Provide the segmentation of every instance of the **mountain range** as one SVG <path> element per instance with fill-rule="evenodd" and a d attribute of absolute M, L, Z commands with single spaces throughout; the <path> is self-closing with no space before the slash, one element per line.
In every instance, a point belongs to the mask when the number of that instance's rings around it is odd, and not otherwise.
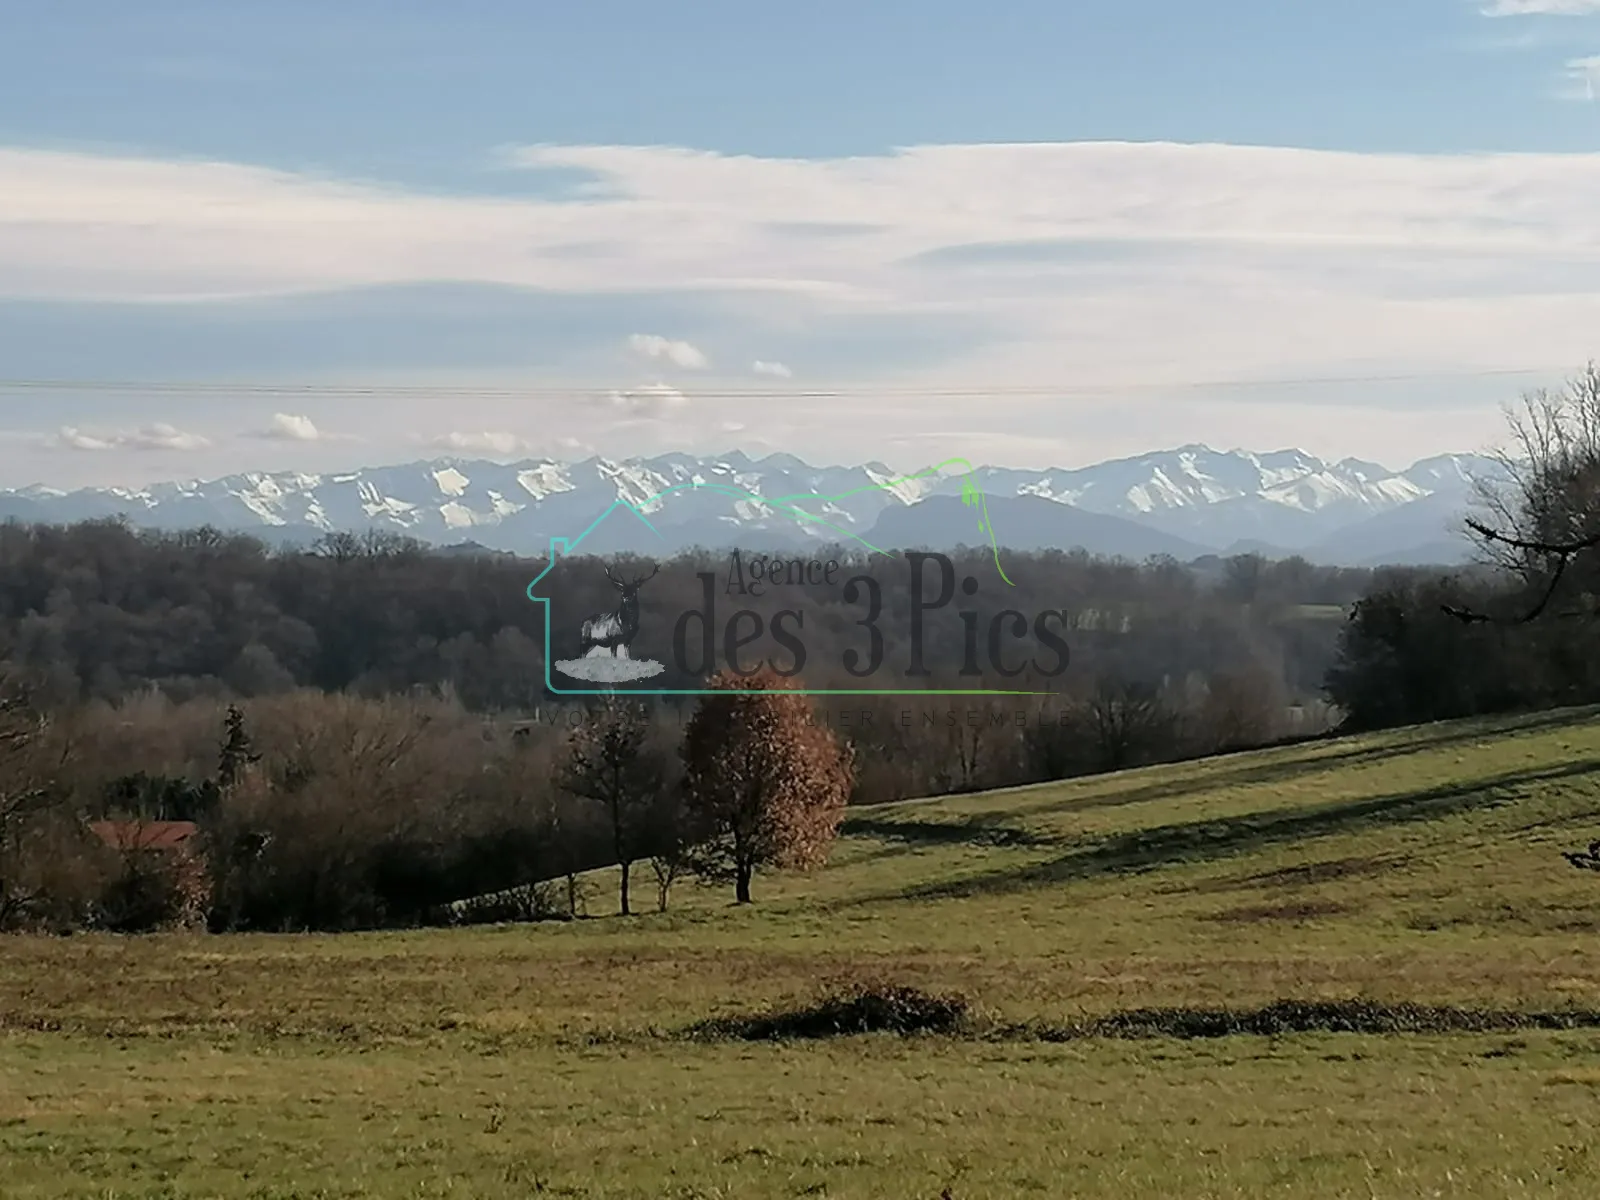
<path fill-rule="evenodd" d="M 1187 562 L 1206 555 L 1249 552 L 1342 565 L 1455 564 L 1471 551 L 1459 528 L 1472 502 L 1473 480 L 1495 476 L 1495 460 L 1468 454 L 1440 455 L 1398 471 L 1354 458 L 1330 463 L 1296 449 L 1261 454 L 1191 445 L 1072 469 L 1030 470 L 985 466 L 970 473 L 905 475 L 878 463 L 816 467 L 784 453 L 753 459 L 737 451 L 711 457 L 674 453 L 645 458 L 501 462 L 445 458 L 329 474 L 255 472 L 138 488 L 92 487 L 69 491 L 37 486 L 0 490 L 0 519 L 55 523 L 122 516 L 136 526 L 173 529 L 203 526 L 251 533 L 278 544 L 306 543 L 331 530 L 387 529 L 441 546 L 466 544 L 542 557 L 552 537 L 583 538 L 579 553 L 670 553 L 693 546 L 779 552 L 858 538 L 882 547 L 946 549 L 995 541 L 1011 549 L 1073 548 L 1137 559 L 1163 553 Z M 602 520 L 621 500 L 645 519 Z"/>

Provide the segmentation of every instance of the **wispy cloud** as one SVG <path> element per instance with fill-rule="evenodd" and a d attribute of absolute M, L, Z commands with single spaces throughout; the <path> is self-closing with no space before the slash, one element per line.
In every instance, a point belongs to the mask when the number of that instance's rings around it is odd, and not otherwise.
<path fill-rule="evenodd" d="M 202 436 L 181 431 L 169 424 L 155 423 L 130 431 L 86 430 L 65 425 L 45 443 L 54 448 L 79 451 L 137 450 L 142 451 L 195 451 L 207 449 L 212 445 L 210 440 Z"/>
<path fill-rule="evenodd" d="M 709 366 L 709 359 L 700 349 L 686 341 L 669 339 L 658 335 L 634 334 L 629 337 L 629 346 L 636 354 L 648 359 L 667 362 L 686 369 L 703 369 Z"/>
<path fill-rule="evenodd" d="M 1569 98 L 1584 100 L 1591 103 L 1595 102 L 1597 93 L 1600 88 L 1600 54 L 1571 60 L 1566 64 L 1571 86 L 1567 94 Z"/>
<path fill-rule="evenodd" d="M 1161 142 L 930 146 L 835 160 L 760 158 L 658 147 L 542 146 L 515 152 L 521 166 L 581 172 L 604 182 L 603 193 L 558 198 L 430 195 L 236 165 L 0 148 L 0 296 L 18 299 L 180 302 L 213 297 L 299 296 L 444 279 L 578 297 L 593 312 L 618 314 L 595 339 L 590 372 L 613 368 L 618 351 L 640 356 L 654 379 L 674 368 L 716 373 L 703 346 L 779 347 L 812 377 L 897 391 L 901 398 L 808 400 L 790 449 L 837 457 L 847 427 L 853 448 L 876 446 L 912 427 L 956 429 L 978 405 L 991 425 L 1073 439 L 1080 455 L 1115 451 L 1172 437 L 1252 440 L 1265 415 L 1325 447 L 1328 411 L 1279 388 L 1234 393 L 1226 419 L 1195 398 L 1196 383 L 1545 365 L 1568 371 L 1595 354 L 1600 305 L 1600 154 L 1397 155 Z M 715 432 L 724 417 L 772 437 L 786 406 L 739 405 L 733 393 L 761 371 L 743 355 L 690 402 L 665 383 L 539 410 L 540 430 L 583 440 L 655 436 L 677 415 L 686 429 Z M 465 430 L 519 429 L 530 417 L 520 401 L 488 399 L 451 408 L 448 423 Z M 1347 401 L 1371 411 L 1350 451 L 1371 454 L 1400 420 L 1352 384 Z M 527 370 L 483 366 L 465 378 L 566 387 L 575 380 Z M 1483 384 L 1487 429 L 1499 428 L 1495 402 L 1523 385 L 1514 378 Z M 418 397 L 402 419 L 412 427 L 438 427 L 438 400 Z M 83 438 L 124 445 L 91 429 L 106 410 L 66 414 Z M 367 441 L 405 443 L 397 414 Z M 1008 392 L 1046 385 L 1065 390 L 1031 400 Z M 818 224 L 851 229 L 850 237 L 817 236 Z M 1419 418 L 1405 436 L 1442 436 Z M 1148 416 L 1137 428 L 1120 416 L 1134 405 Z M 889 351 L 863 349 L 875 328 Z"/>
<path fill-rule="evenodd" d="M 757 360 L 752 365 L 752 371 L 757 374 L 779 378 L 791 378 L 794 374 L 789 367 L 781 362 Z"/>
<path fill-rule="evenodd" d="M 1600 0 L 1495 0 L 1480 10 L 1485 16 L 1496 17 L 1528 16 L 1533 15 L 1576 16 L 1600 14 Z"/>
<path fill-rule="evenodd" d="M 1479 9 L 1483 15 L 1493 18 L 1526 17 L 1569 17 L 1600 16 L 1600 0 L 1493 0 Z M 1563 82 L 1554 95 L 1562 99 L 1594 102 L 1600 77 L 1600 55 L 1568 59 L 1564 65 Z M 1508 39 L 1505 48 L 1530 47 L 1546 43 L 1540 27 L 1523 29 L 1520 38 Z"/>
<path fill-rule="evenodd" d="M 657 383 L 630 390 L 611 391 L 605 398 L 605 403 L 611 408 L 619 411 L 631 419 L 656 420 L 661 419 L 683 409 L 687 403 L 687 397 L 681 392 L 665 384 Z"/>
<path fill-rule="evenodd" d="M 507 432 L 487 432 L 451 432 L 432 438 L 429 443 L 433 448 L 463 453 L 509 456 L 529 451 L 533 448 L 532 443 L 519 435 Z"/>

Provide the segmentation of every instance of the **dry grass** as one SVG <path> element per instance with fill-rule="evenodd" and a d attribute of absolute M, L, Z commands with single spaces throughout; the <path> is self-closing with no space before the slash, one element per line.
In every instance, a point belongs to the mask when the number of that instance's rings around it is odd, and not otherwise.
<path fill-rule="evenodd" d="M 1558 853 L 1600 834 L 1600 725 L 1589 711 L 1498 723 L 1459 724 L 1225 758 L 1068 784 L 853 812 L 831 867 L 810 877 L 757 878 L 755 908 L 734 910 L 725 895 L 682 888 L 670 914 L 545 926 L 352 936 L 6 939 L 0 950 L 0 1193 L 10 1196 L 523 1196 L 535 1193 L 602 1196 L 951 1196 L 1519 1196 L 1600 1194 L 1600 1169 L 1583 1148 L 1600 1084 L 1600 1037 L 1584 1032 L 1437 1035 L 1304 1034 L 1194 1041 L 1040 1043 L 893 1039 L 762 1046 L 705 1045 L 662 1036 L 706 1019 L 755 1013 L 813 996 L 820 978 L 866 975 L 971 998 L 996 1022 L 1064 1025 L 1131 1009 L 1172 1006 L 1241 1009 L 1290 998 L 1496 1009 L 1600 1008 L 1600 880 L 1566 866 Z"/>

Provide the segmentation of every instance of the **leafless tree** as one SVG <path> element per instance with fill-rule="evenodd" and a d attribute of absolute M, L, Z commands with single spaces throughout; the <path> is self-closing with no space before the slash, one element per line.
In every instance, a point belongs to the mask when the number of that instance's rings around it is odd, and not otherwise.
<path fill-rule="evenodd" d="M 1528 624 L 1547 614 L 1564 617 L 1597 615 L 1596 593 L 1600 591 L 1600 566 L 1588 552 L 1600 547 L 1600 368 L 1593 363 L 1558 394 L 1543 390 L 1524 396 L 1521 411 L 1507 411 L 1513 444 L 1497 453 L 1494 477 L 1475 480 L 1476 499 L 1483 515 L 1464 521 L 1484 563 L 1519 580 L 1527 600 L 1509 613 L 1495 614 L 1459 606 L 1443 605 L 1446 613 L 1467 623 Z M 1555 603 L 1564 593 L 1567 598 L 1559 608 Z"/>
<path fill-rule="evenodd" d="M 570 735 L 567 760 L 560 774 L 561 786 L 573 796 L 596 803 L 603 809 L 611 834 L 613 853 L 620 870 L 620 913 L 630 916 L 630 880 L 632 864 L 640 853 L 647 813 L 657 804 L 666 771 L 651 746 L 648 716 L 638 702 L 607 696 Z"/>
<path fill-rule="evenodd" d="M 45 818 L 61 794 L 59 779 L 69 757 L 70 741 L 57 735 L 48 718 L 36 707 L 30 687 L 18 678 L 0 675 L 0 929 L 16 924 L 47 899 L 46 874 L 28 852 L 38 846 Z"/>
<path fill-rule="evenodd" d="M 1173 739 L 1174 716 L 1152 687 L 1103 677 L 1080 710 L 1079 723 L 1089 742 L 1100 770 L 1113 771 L 1143 764 L 1170 747 Z"/>

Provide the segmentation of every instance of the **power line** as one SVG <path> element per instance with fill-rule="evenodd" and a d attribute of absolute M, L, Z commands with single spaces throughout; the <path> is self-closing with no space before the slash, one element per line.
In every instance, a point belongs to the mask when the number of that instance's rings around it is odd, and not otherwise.
<path fill-rule="evenodd" d="M 863 397 L 950 398 L 1091 396 L 1109 394 L 1277 387 L 1349 385 L 1546 375 L 1561 372 L 1562 368 L 1524 367 L 1410 373 L 1134 383 L 1005 385 L 950 387 L 878 385 L 816 389 L 685 387 L 672 389 L 694 398 L 790 400 Z M 327 399 L 389 397 L 488 399 L 569 399 L 580 396 L 610 396 L 647 397 L 665 385 L 657 384 L 622 386 L 486 386 L 451 384 L 358 384 L 208 380 L 100 380 L 0 379 L 0 394 L 76 392 L 129 395 L 306 397 Z"/>

